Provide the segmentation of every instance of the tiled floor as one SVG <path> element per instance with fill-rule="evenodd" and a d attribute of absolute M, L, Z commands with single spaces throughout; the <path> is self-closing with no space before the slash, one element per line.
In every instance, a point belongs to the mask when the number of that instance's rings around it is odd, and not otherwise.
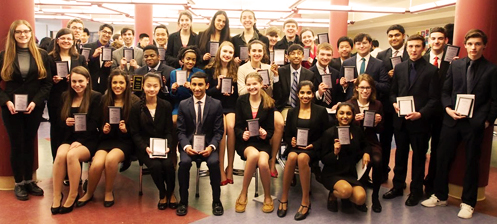
<path fill-rule="evenodd" d="M 15 199 L 12 191 L 0 191 L 0 223 L 163 223 L 279 223 L 294 222 L 293 217 L 297 210 L 300 203 L 301 194 L 299 184 L 291 188 L 288 215 L 284 218 L 277 218 L 276 211 L 268 215 L 261 211 L 262 204 L 250 200 L 245 213 L 235 213 L 234 208 L 235 201 L 241 189 L 242 176 L 234 176 L 235 184 L 222 187 L 221 197 L 225 210 L 224 215 L 219 217 L 212 216 L 211 209 L 211 191 L 208 177 L 200 177 L 200 197 L 195 199 L 195 165 L 191 169 L 190 204 L 188 215 L 184 217 L 177 217 L 174 210 L 168 209 L 161 211 L 157 209 L 158 193 L 150 177 L 146 176 L 143 183 L 144 191 L 143 197 L 138 195 L 138 163 L 134 162 L 130 168 L 117 176 L 114 189 L 116 204 L 110 208 L 103 207 L 103 177 L 96 191 L 94 200 L 81 208 L 77 208 L 71 213 L 63 215 L 51 215 L 49 209 L 52 202 L 52 183 L 51 177 L 52 160 L 49 146 L 48 129 L 48 123 L 44 122 L 40 127 L 39 140 L 39 155 L 40 167 L 37 172 L 39 184 L 45 191 L 45 197 L 32 197 L 27 201 L 22 202 Z M 497 223 L 497 168 L 491 168 L 490 180 L 486 192 L 487 200 L 478 203 L 474 217 L 470 220 L 462 220 L 457 217 L 459 200 L 449 199 L 450 206 L 429 209 L 421 206 L 409 207 L 404 206 L 408 191 L 404 197 L 389 200 L 380 199 L 383 207 L 383 212 L 379 214 L 370 211 L 366 213 L 356 212 L 349 214 L 329 212 L 326 208 L 326 198 L 329 192 L 316 181 L 312 181 L 312 193 L 311 198 L 312 206 L 311 213 L 305 221 L 307 223 L 426 223 Z M 281 177 L 271 180 L 271 193 L 275 196 L 281 196 L 282 170 L 278 169 Z M 249 189 L 249 199 L 253 199 L 254 189 L 254 180 Z M 243 162 L 236 158 L 235 163 L 235 168 L 243 168 Z M 382 187 L 381 194 L 387 191 L 392 186 L 390 182 Z M 262 184 L 258 190 L 262 195 Z M 67 196 L 67 186 L 63 192 Z M 494 157 L 493 166 L 497 165 Z M 178 186 L 175 193 L 178 197 Z M 275 199 L 275 207 L 279 203 Z M 497 152 L 494 148 L 493 155 Z"/>

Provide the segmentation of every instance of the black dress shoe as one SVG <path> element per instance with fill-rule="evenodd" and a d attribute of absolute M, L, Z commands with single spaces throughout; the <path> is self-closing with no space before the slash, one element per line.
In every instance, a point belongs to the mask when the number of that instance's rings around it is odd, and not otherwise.
<path fill-rule="evenodd" d="M 61 192 L 61 197 L 59 207 L 51 207 L 51 211 L 52 215 L 59 214 L 60 210 L 60 209 L 62 206 L 63 195 Z"/>
<path fill-rule="evenodd" d="M 112 201 L 105 201 L 104 199 L 104 207 L 110 207 L 114 205 L 114 194 L 112 191 L 113 199 Z"/>
<path fill-rule="evenodd" d="M 92 196 L 89 200 L 83 201 L 77 201 L 76 203 L 76 207 L 81 207 L 85 206 L 88 202 L 93 200 L 93 194 Z"/>
<path fill-rule="evenodd" d="M 79 195 L 78 195 L 73 203 L 70 207 L 66 207 L 62 206 L 61 205 L 59 213 L 62 214 L 64 214 L 72 212 L 74 207 L 75 207 L 76 202 L 78 201 Z"/>
<path fill-rule="evenodd" d="M 295 214 L 294 219 L 297 221 L 303 220 L 306 219 L 306 218 L 310 212 L 311 207 L 310 203 L 308 206 L 301 205 L 302 209 L 303 207 L 302 211 L 304 208 L 308 208 L 307 209 L 306 213 L 301 213 L 300 210 Z"/>
<path fill-rule="evenodd" d="M 167 201 L 168 207 L 172 209 L 176 209 L 178 206 L 178 202 L 173 202 L 169 201 L 171 200 L 170 197 Z"/>
<path fill-rule="evenodd" d="M 374 198 L 372 200 L 372 210 L 377 213 L 380 213 L 382 211 L 382 207 L 380 202 L 378 198 L 378 197 Z"/>
<path fill-rule="evenodd" d="M 158 205 L 158 209 L 161 210 L 165 210 L 167 207 L 167 201 L 166 203 L 162 203 L 159 201 Z"/>
<path fill-rule="evenodd" d="M 352 202 L 348 199 L 341 199 L 341 208 L 342 212 L 347 213 L 352 213 L 353 209 L 352 206 L 353 206 Z"/>
<path fill-rule="evenodd" d="M 213 202 L 212 205 L 212 211 L 213 215 L 218 216 L 220 216 L 224 214 L 224 210 L 223 206 L 221 202 Z"/>
<path fill-rule="evenodd" d="M 14 190 L 15 195 L 18 200 L 24 201 L 28 200 L 28 193 L 24 184 L 16 184 Z"/>
<path fill-rule="evenodd" d="M 398 196 L 402 196 L 403 195 L 403 191 L 402 189 L 392 188 L 392 189 L 388 191 L 388 192 L 383 195 L 383 198 L 386 199 L 392 199 Z"/>
<path fill-rule="evenodd" d="M 408 198 L 405 203 L 406 206 L 416 206 L 419 202 L 421 199 L 421 195 L 419 194 L 411 193 Z"/>
<path fill-rule="evenodd" d="M 181 216 L 185 216 L 188 212 L 188 206 L 183 204 L 179 204 L 177 209 L 176 211 L 176 215 Z"/>
<path fill-rule="evenodd" d="M 32 181 L 24 185 L 27 192 L 29 194 L 36 196 L 42 196 L 44 195 L 44 191 L 38 186 L 37 185 L 34 181 Z"/>
<path fill-rule="evenodd" d="M 366 204 L 362 204 L 364 205 L 355 205 L 355 208 L 360 211 L 363 212 L 367 212 L 367 208 Z"/>
<path fill-rule="evenodd" d="M 338 204 L 337 199 L 332 200 L 331 198 L 330 200 L 332 192 L 330 191 L 328 198 L 327 207 L 328 210 L 332 212 L 338 212 Z"/>
<path fill-rule="evenodd" d="M 281 218 L 286 216 L 287 211 L 288 207 L 288 201 L 284 202 L 283 202 L 279 200 L 278 200 L 281 206 L 281 208 L 280 210 L 280 206 L 278 206 L 277 215 L 277 216 Z M 283 205 L 287 204 L 285 205 L 287 205 L 287 209 L 283 209 Z"/>

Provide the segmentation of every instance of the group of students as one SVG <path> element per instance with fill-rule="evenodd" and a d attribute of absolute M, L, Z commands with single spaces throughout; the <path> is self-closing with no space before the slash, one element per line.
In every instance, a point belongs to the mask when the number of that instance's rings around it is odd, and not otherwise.
<path fill-rule="evenodd" d="M 372 167 L 372 211 L 382 211 L 379 195 L 380 184 L 388 180 L 391 140 L 394 133 L 397 146 L 394 171 L 394 187 L 382 196 L 386 200 L 402 195 L 406 177 L 409 146 L 413 148 L 411 193 L 405 204 L 409 206 L 417 205 L 423 196 L 423 182 L 428 199 L 421 203 L 427 207 L 447 204 L 448 174 L 459 140 L 466 140 L 467 164 L 464 190 L 459 218 L 471 218 L 476 201 L 478 162 L 483 131 L 497 116 L 496 73 L 496 67 L 481 56 L 488 37 L 480 30 L 470 30 L 464 38 L 469 57 L 455 60 L 451 64 L 445 61 L 446 35 L 443 28 L 433 28 L 430 37 L 430 51 L 424 54 L 425 38 L 417 34 L 406 37 L 402 25 L 393 25 L 386 31 L 391 48 L 378 53 L 377 59 L 370 56 L 372 37 L 361 32 L 353 40 L 344 36 L 336 42 L 340 58 L 332 58 L 334 48 L 328 43 L 315 44 L 313 31 L 306 29 L 297 35 L 298 23 L 290 19 L 283 24 L 285 36 L 278 41 L 278 30 L 270 27 L 264 36 L 256 29 L 254 12 L 245 9 L 240 16 L 244 31 L 230 39 L 228 17 L 223 10 L 215 14 L 208 29 L 196 35 L 191 29 L 192 15 L 183 11 L 178 18 L 179 31 L 170 35 L 163 24 L 154 29 L 155 44 L 133 49 L 134 59 L 126 59 L 124 51 L 133 46 L 134 30 L 127 28 L 121 30 L 124 47 L 112 50 L 112 60 L 103 59 L 103 52 L 108 46 L 114 28 L 106 23 L 99 28 L 99 41 L 83 45 L 77 43 L 82 27 L 72 28 L 79 20 L 72 21 L 57 33 L 50 53 L 36 48 L 30 24 L 22 20 L 13 21 L 8 34 L 6 48 L 0 55 L 1 77 L 7 85 L 0 92 L 3 119 L 12 145 L 11 160 L 15 181 L 15 195 L 20 200 L 27 200 L 29 195 L 43 195 L 43 190 L 32 181 L 33 147 L 46 99 L 48 103 L 53 159 L 53 195 L 52 214 L 67 213 L 93 200 L 93 194 L 103 172 L 106 176 L 104 206 L 109 207 L 114 204 L 113 183 L 120 163 L 124 164 L 122 170 L 129 168 L 130 158 L 133 154 L 151 170 L 151 175 L 159 191 L 158 209 L 173 208 L 180 217 L 188 213 L 189 172 L 193 162 L 206 161 L 209 171 L 213 197 L 212 209 L 214 216 L 225 213 L 220 198 L 220 186 L 233 184 L 233 164 L 235 151 L 246 162 L 241 192 L 235 203 L 235 212 L 244 212 L 248 201 L 248 187 L 255 171 L 259 170 L 264 191 L 263 212 L 271 212 L 275 209 L 270 193 L 270 178 L 279 176 L 274 165 L 282 139 L 288 145 L 283 155 L 287 158 L 283 178 L 283 192 L 277 209 L 279 218 L 287 215 L 289 188 L 294 179 L 294 170 L 298 165 L 302 194 L 301 205 L 294 218 L 303 221 L 311 211 L 310 193 L 311 171 L 329 191 L 327 210 L 338 212 L 338 198 L 343 211 L 355 207 L 361 211 L 367 211 L 365 186 L 370 181 L 368 173 Z M 474 115 L 469 118 L 454 110 L 457 94 L 474 94 Z M 83 161 L 91 161 L 87 191 L 82 197 L 77 194 Z M 397 97 L 413 96 L 413 110 L 401 117 Z M 151 143 L 155 138 L 166 139 L 166 156 L 155 157 Z M 276 49 L 286 49 L 284 66 L 270 61 L 269 56 Z M 424 180 L 424 163 L 430 137 L 432 142 L 429 176 Z M 132 91 L 131 75 L 143 75 L 141 91 Z M 110 108 L 119 108 L 120 122 L 111 122 Z M 60 61 L 66 61 L 69 69 L 67 77 L 60 77 Z M 63 204 L 62 188 L 65 177 L 69 180 L 69 192 Z M 174 195 L 176 168 L 178 172 L 180 201 Z M 210 54 L 211 41 L 220 43 L 214 56 Z M 368 170 L 362 177 L 357 173 L 356 165 Z M 309 60 L 304 60 L 304 48 L 310 48 Z M 392 64 L 391 58 L 399 56 L 402 63 Z M 242 47 L 247 47 L 248 58 L 242 58 Z M 88 59 L 79 52 L 89 47 Z M 231 79 L 231 88 L 224 88 L 226 79 Z M 186 80 L 179 84 L 180 76 L 186 72 Z M 229 156 L 225 170 L 225 148 Z M 438 141 L 441 137 L 458 141 Z M 353 46 L 358 53 L 351 57 Z M 177 166 L 177 150 L 180 156 Z"/>

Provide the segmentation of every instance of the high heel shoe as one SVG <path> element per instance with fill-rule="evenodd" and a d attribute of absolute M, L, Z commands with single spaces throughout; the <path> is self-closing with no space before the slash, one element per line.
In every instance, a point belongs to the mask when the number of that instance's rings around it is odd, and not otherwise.
<path fill-rule="evenodd" d="M 89 200 L 83 201 L 77 201 L 76 203 L 76 207 L 82 207 L 86 205 L 89 201 L 92 201 L 94 196 L 92 194 L 92 196 Z"/>
<path fill-rule="evenodd" d="M 311 204 L 310 204 L 307 206 L 301 205 L 302 209 L 307 208 L 307 212 L 305 213 L 301 213 L 301 212 L 300 208 L 299 211 L 295 214 L 294 219 L 297 221 L 303 220 L 306 219 L 306 218 L 310 212 L 311 208 Z"/>
<path fill-rule="evenodd" d="M 78 201 L 79 197 L 79 195 L 78 195 L 73 203 L 70 207 L 66 207 L 62 206 L 61 205 L 59 213 L 62 214 L 64 214 L 72 212 L 72 211 L 75 206 L 77 201 Z"/>
<path fill-rule="evenodd" d="M 281 206 L 281 210 L 280 207 L 278 207 L 277 216 L 281 218 L 286 216 L 286 215 L 288 208 L 288 201 L 284 202 L 283 202 L 279 200 L 278 200 Z M 287 204 L 285 205 L 287 205 L 287 209 L 283 209 L 283 205 Z"/>
<path fill-rule="evenodd" d="M 114 199 L 114 194 L 112 191 L 113 199 L 112 201 L 105 201 L 104 199 L 104 207 L 110 207 L 114 205 L 114 201 L 115 197 Z"/>
<path fill-rule="evenodd" d="M 61 192 L 61 197 L 59 207 L 51 207 L 51 211 L 52 215 L 59 214 L 60 210 L 60 209 L 62 206 L 63 195 Z"/>

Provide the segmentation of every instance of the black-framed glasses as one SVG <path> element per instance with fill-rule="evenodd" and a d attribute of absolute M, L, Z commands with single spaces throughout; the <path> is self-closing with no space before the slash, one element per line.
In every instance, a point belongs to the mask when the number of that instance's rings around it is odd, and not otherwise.
<path fill-rule="evenodd" d="M 27 35 L 27 34 L 31 33 L 31 30 L 15 30 L 14 33 L 17 34 L 23 34 Z"/>

